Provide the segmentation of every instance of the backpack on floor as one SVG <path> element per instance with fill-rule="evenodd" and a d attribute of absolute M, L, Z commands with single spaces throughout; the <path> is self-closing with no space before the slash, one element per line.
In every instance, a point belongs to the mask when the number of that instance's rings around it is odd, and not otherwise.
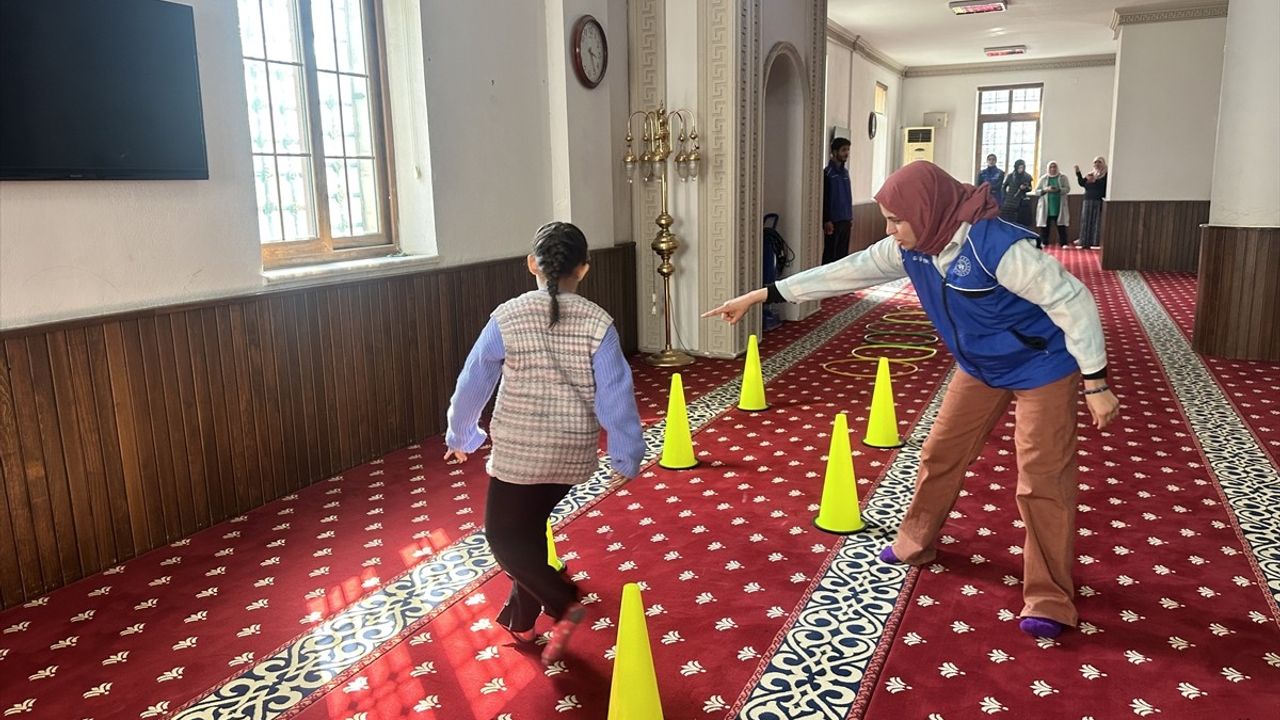
<path fill-rule="evenodd" d="M 777 280 L 781 274 L 795 259 L 794 254 L 777 228 L 779 217 L 778 213 L 769 213 L 764 216 L 763 239 L 763 249 L 764 283 L 768 284 Z"/>

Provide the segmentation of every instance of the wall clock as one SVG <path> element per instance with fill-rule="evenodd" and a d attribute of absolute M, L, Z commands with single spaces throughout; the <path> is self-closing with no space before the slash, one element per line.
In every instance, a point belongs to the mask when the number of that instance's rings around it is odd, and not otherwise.
<path fill-rule="evenodd" d="M 587 88 L 595 88 L 601 83 L 607 69 L 608 59 L 608 50 L 607 39 L 600 23 L 592 15 L 584 15 L 575 23 L 571 38 L 574 70 L 580 82 Z"/>

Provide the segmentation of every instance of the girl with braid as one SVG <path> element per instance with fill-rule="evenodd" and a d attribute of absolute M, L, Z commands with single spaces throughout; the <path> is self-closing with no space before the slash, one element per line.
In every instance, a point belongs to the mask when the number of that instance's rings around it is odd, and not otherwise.
<path fill-rule="evenodd" d="M 545 526 L 554 508 L 574 485 L 588 480 L 597 468 L 600 427 L 607 431 L 609 456 L 615 479 L 636 477 L 645 451 L 630 369 L 624 357 L 612 318 L 600 307 L 574 292 L 589 270 L 588 244 L 581 230 L 569 223 L 551 222 L 538 229 L 527 263 L 539 287 L 502 304 L 494 311 L 469 354 L 448 411 L 447 462 L 465 462 L 487 439 L 477 423 L 497 385 L 497 400 L 489 426 L 493 446 L 486 465 L 490 479 L 485 512 L 485 533 L 496 561 L 512 581 L 512 591 L 497 619 L 519 642 L 532 643 L 536 639 L 535 622 L 543 611 L 556 621 L 541 658 L 549 665 L 562 657 L 569 637 L 586 616 L 575 585 L 547 563 Z"/>

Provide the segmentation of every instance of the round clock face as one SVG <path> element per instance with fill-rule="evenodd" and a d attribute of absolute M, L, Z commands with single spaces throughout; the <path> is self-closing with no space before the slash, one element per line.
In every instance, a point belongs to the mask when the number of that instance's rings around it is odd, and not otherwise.
<path fill-rule="evenodd" d="M 595 88 L 602 80 L 607 68 L 608 54 L 607 41 L 600 23 L 590 16 L 586 16 L 577 23 L 574 34 L 574 60 L 575 70 L 581 82 L 588 87 Z"/>

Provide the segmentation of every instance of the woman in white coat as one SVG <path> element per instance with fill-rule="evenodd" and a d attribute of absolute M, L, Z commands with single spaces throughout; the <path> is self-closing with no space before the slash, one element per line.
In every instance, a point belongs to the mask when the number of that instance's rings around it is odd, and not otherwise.
<path fill-rule="evenodd" d="M 1067 197 L 1071 189 L 1067 177 L 1060 173 L 1056 162 L 1050 161 L 1045 174 L 1040 177 L 1034 192 L 1040 198 L 1036 211 L 1036 225 L 1039 231 L 1041 246 L 1049 244 L 1049 228 L 1057 227 L 1059 247 L 1069 246 L 1068 233 L 1070 221 Z"/>

